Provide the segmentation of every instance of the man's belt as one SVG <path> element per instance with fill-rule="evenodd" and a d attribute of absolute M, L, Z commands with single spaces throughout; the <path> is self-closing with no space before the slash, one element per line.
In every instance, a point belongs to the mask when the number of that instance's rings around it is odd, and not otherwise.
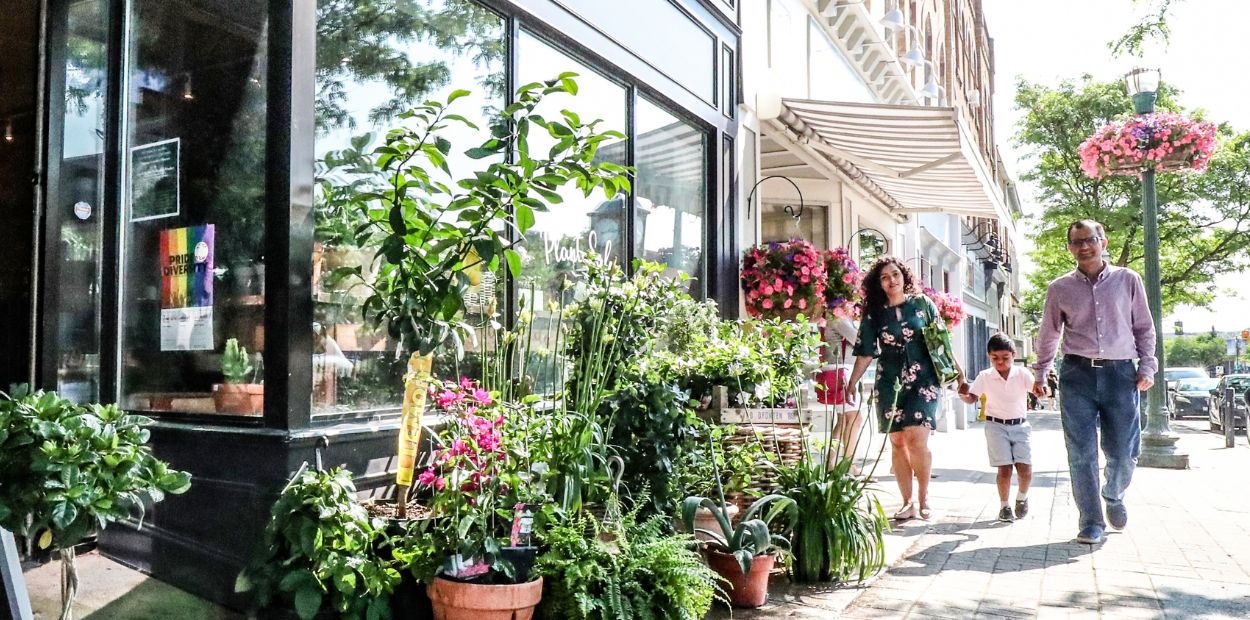
<path fill-rule="evenodd" d="M 985 416 L 988 421 L 994 422 L 1005 425 L 1017 425 L 1026 422 L 1026 418 L 1022 417 L 1020 418 L 1006 419 L 1002 419 L 989 416 Z"/>
<path fill-rule="evenodd" d="M 1071 363 L 1086 367 L 1097 368 L 1122 364 L 1133 364 L 1133 359 L 1118 359 L 1090 358 L 1073 354 L 1066 354 L 1063 359 L 1065 363 Z"/>

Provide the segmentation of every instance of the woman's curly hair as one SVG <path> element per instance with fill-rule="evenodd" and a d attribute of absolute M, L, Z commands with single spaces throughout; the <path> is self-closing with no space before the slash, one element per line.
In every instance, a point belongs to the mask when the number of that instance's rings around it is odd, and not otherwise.
<path fill-rule="evenodd" d="M 881 286 L 880 280 L 882 271 L 888 266 L 892 265 L 898 268 L 903 276 L 903 292 L 908 295 L 920 293 L 919 283 L 912 270 L 901 260 L 892 256 L 883 256 L 875 261 L 864 276 L 862 286 L 864 294 L 864 300 L 862 306 L 863 314 L 876 319 L 888 304 L 887 296 Z"/>

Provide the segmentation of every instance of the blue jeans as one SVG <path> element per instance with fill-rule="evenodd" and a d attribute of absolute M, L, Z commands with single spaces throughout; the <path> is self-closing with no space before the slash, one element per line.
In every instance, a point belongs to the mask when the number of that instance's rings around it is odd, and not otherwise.
<path fill-rule="evenodd" d="M 1141 435 L 1136 365 L 1131 361 L 1103 362 L 1103 367 L 1093 368 L 1087 363 L 1064 362 L 1060 378 L 1061 404 L 1061 418 L 1068 457 L 1073 495 L 1080 513 L 1080 527 L 1105 526 L 1100 496 L 1109 505 L 1120 504 L 1129 485 L 1141 450 Z M 1098 447 L 1100 443 L 1106 459 L 1105 480 L 1100 493 Z"/>

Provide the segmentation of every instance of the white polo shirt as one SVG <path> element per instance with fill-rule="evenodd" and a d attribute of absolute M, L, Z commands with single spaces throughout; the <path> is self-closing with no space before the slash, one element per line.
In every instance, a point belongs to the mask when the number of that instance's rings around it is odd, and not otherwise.
<path fill-rule="evenodd" d="M 993 366 L 978 374 L 970 389 L 971 393 L 979 397 L 985 394 L 985 416 L 1001 419 L 1010 419 L 1025 418 L 1027 409 L 1027 396 L 1034 384 L 1034 374 L 1021 366 L 1013 365 L 1006 380 Z"/>

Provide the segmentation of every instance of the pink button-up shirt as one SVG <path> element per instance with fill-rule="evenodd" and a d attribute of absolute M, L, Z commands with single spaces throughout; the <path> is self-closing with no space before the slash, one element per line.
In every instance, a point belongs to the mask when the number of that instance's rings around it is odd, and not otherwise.
<path fill-rule="evenodd" d="M 1095 280 L 1091 280 L 1078 270 L 1056 279 L 1049 285 L 1037 343 L 1037 361 L 1034 366 L 1036 381 L 1043 382 L 1053 363 L 1062 336 L 1062 353 L 1092 358 L 1123 360 L 1139 359 L 1138 376 L 1152 378 L 1159 368 L 1155 352 L 1155 331 L 1141 278 L 1138 274 L 1128 269 L 1106 264 Z"/>

